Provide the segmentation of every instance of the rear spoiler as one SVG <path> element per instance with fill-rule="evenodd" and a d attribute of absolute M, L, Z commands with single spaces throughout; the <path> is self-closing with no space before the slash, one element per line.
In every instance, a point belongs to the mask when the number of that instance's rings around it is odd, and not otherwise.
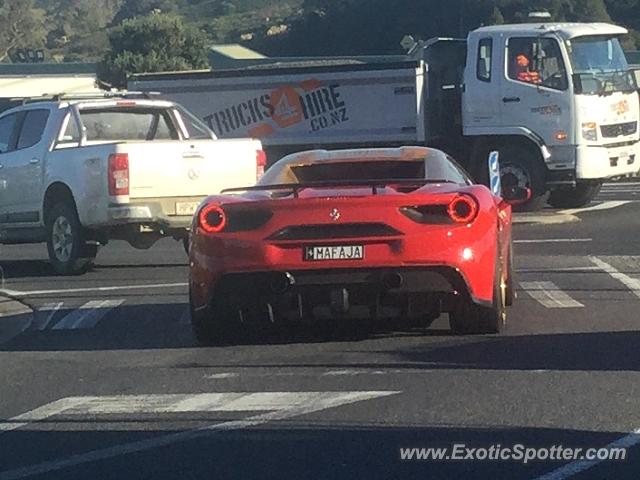
<path fill-rule="evenodd" d="M 290 184 L 257 185 L 255 186 L 230 188 L 222 190 L 221 193 L 257 191 L 288 190 L 292 191 L 294 198 L 298 198 L 300 191 L 308 188 L 321 189 L 328 189 L 337 187 L 344 188 L 371 187 L 373 195 L 377 195 L 379 188 L 383 188 L 389 185 L 413 186 L 420 187 L 427 184 L 454 183 L 450 180 L 410 179 L 383 179 L 379 180 L 362 180 L 352 181 L 346 180 L 313 182 Z"/>

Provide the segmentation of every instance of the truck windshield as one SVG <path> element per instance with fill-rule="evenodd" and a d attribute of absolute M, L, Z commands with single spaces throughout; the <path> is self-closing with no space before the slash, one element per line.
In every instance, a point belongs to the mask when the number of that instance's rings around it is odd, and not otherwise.
<path fill-rule="evenodd" d="M 611 36 L 586 36 L 571 39 L 566 42 L 573 72 L 573 76 L 576 93 L 590 95 L 603 95 L 615 92 L 632 92 L 637 88 L 634 75 L 630 71 L 622 48 L 617 37 Z"/>

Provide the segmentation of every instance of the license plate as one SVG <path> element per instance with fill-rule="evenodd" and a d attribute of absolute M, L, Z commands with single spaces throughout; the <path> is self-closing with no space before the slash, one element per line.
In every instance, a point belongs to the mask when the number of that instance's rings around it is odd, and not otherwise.
<path fill-rule="evenodd" d="M 364 245 L 336 245 L 334 246 L 317 246 L 305 247 L 304 254 L 304 259 L 307 261 L 318 261 L 341 260 L 360 260 L 364 259 Z"/>
<path fill-rule="evenodd" d="M 201 202 L 176 202 L 175 205 L 176 215 L 193 215 Z"/>

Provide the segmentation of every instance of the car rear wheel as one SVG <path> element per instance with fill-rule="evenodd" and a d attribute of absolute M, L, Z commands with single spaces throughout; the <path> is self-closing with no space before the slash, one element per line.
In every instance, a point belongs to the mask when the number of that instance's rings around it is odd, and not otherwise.
<path fill-rule="evenodd" d="M 87 243 L 86 233 L 80 223 L 74 206 L 66 202 L 55 204 L 47 213 L 46 218 L 47 248 L 51 264 L 57 273 L 63 275 L 74 275 L 84 273 L 90 268 L 97 253 L 98 248 L 97 244 L 91 244 Z"/>
<path fill-rule="evenodd" d="M 220 305 L 217 309 L 208 309 L 196 310 L 190 293 L 190 307 L 191 323 L 193 332 L 198 345 L 203 346 L 217 346 L 226 345 L 237 342 L 241 340 L 240 331 L 238 323 L 230 318 L 231 312 Z"/>
<path fill-rule="evenodd" d="M 507 266 L 507 273 L 505 281 L 506 285 L 505 296 L 505 306 L 512 306 L 514 301 L 516 297 L 515 286 L 514 272 L 513 263 L 513 247 L 514 246 L 510 245 L 508 253 Z"/>
<path fill-rule="evenodd" d="M 506 318 L 507 314 L 506 310 L 507 286 L 505 279 L 497 265 L 494 279 L 493 300 L 492 305 L 488 307 L 477 305 L 470 300 L 458 306 L 454 311 L 449 314 L 451 330 L 457 334 L 493 334 L 502 331 L 506 323 Z"/>

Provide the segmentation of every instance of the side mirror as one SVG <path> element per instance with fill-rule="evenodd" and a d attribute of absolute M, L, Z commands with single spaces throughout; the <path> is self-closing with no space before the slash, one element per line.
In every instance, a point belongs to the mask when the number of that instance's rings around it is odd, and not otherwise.
<path fill-rule="evenodd" d="M 503 200 L 507 203 L 513 206 L 520 205 L 525 203 L 531 199 L 532 193 L 531 189 L 515 185 L 517 186 L 507 188 L 503 192 Z"/>

